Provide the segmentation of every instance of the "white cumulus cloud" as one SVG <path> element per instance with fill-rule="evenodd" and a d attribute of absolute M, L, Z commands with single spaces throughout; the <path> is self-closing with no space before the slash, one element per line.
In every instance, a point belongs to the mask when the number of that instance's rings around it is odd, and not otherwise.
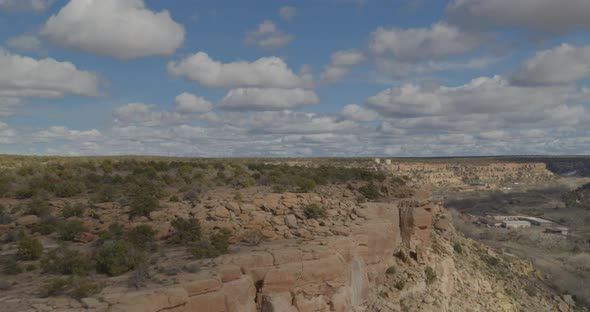
<path fill-rule="evenodd" d="M 369 46 L 369 51 L 377 56 L 390 55 L 401 61 L 415 61 L 437 59 L 453 55 L 462 54 L 471 50 L 478 46 L 480 39 L 476 36 L 465 32 L 454 26 L 443 23 L 436 23 L 428 28 L 412 28 L 408 29 L 392 28 L 386 28 L 380 27 L 370 35 Z"/>
<path fill-rule="evenodd" d="M 590 77 L 590 46 L 574 46 L 567 44 L 563 44 L 554 48 L 538 52 L 535 56 L 525 61 L 521 67 L 512 77 L 512 81 L 517 84 L 528 85 L 555 85 L 571 83 L 584 78 Z"/>
<path fill-rule="evenodd" d="M 208 112 L 212 110 L 212 103 L 203 98 L 189 93 L 185 92 L 175 97 L 175 110 L 181 113 L 204 113 Z"/>
<path fill-rule="evenodd" d="M 45 142 L 56 140 L 82 140 L 89 141 L 98 140 L 104 137 L 102 135 L 97 129 L 85 130 L 73 130 L 66 127 L 60 126 L 55 126 L 45 129 L 41 130 L 33 134 L 33 138 L 40 141 Z"/>
<path fill-rule="evenodd" d="M 508 27 L 522 27 L 536 33 L 551 34 L 555 34 L 574 29 L 590 29 L 590 1 L 583 0 L 461 0 L 453 0 L 447 7 L 448 19 L 455 24 L 473 28 Z"/>
<path fill-rule="evenodd" d="M 330 62 L 324 69 L 320 77 L 323 82 L 335 82 L 341 80 L 349 71 L 351 66 L 357 65 L 365 60 L 365 57 L 363 53 L 357 50 L 342 50 L 333 53 L 330 58 Z"/>
<path fill-rule="evenodd" d="M 57 14 L 50 17 L 40 32 L 51 41 L 63 46 L 101 55 L 111 56 L 123 60 L 156 55 L 168 55 L 174 52 L 183 42 L 185 33 L 183 26 L 174 21 L 167 10 L 159 12 L 154 12 L 146 8 L 143 0 L 70 0 Z"/>
<path fill-rule="evenodd" d="M 168 124 L 176 124 L 184 122 L 187 118 L 186 116 L 177 112 L 161 111 L 156 110 L 157 106 L 138 102 L 133 103 L 129 103 L 114 109 L 113 114 L 116 123 L 120 125 L 138 125 L 150 127 L 156 126 L 160 126 Z"/>
<path fill-rule="evenodd" d="M 0 97 L 12 97 L 16 98 L 35 97 L 59 97 L 69 94 L 89 96 L 97 96 L 100 80 L 98 76 L 91 72 L 80 70 L 73 64 L 69 62 L 61 62 L 52 58 L 36 59 L 11 53 L 5 50 L 0 49 L 0 93 Z"/>
<path fill-rule="evenodd" d="M 291 89 L 267 88 L 237 88 L 229 91 L 219 103 L 219 106 L 227 110 L 277 110 L 292 109 L 304 105 L 319 103 L 319 99 L 315 92 L 299 88 Z"/>
<path fill-rule="evenodd" d="M 256 30 L 247 32 L 244 41 L 247 45 L 253 45 L 265 50 L 275 50 L 281 48 L 285 46 L 292 41 L 293 37 L 291 34 L 285 33 L 279 29 L 273 22 L 267 20 L 258 25 Z"/>
<path fill-rule="evenodd" d="M 172 61 L 167 64 L 167 70 L 170 75 L 184 78 L 195 81 L 204 86 L 216 88 L 249 87 L 258 87 L 291 88 L 304 87 L 306 81 L 293 72 L 281 58 L 277 57 L 264 57 L 252 62 L 242 61 L 238 61 L 227 63 L 223 63 L 213 60 L 205 52 L 198 52 L 179 61 Z"/>
<path fill-rule="evenodd" d="M 374 111 L 365 107 L 354 104 L 350 104 L 343 107 L 341 111 L 341 114 L 349 119 L 356 121 L 362 122 L 373 121 L 378 118 L 378 114 Z"/>

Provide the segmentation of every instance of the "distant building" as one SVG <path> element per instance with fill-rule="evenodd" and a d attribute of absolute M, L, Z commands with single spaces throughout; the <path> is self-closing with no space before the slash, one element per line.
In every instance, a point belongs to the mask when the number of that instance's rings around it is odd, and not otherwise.
<path fill-rule="evenodd" d="M 375 163 L 380 164 L 381 163 L 381 159 L 380 158 L 376 158 L 374 159 Z"/>
<path fill-rule="evenodd" d="M 566 227 L 551 227 L 545 229 L 545 233 L 559 234 L 564 235 L 568 235 L 569 233 L 569 229 Z"/>
<path fill-rule="evenodd" d="M 495 220 L 504 221 L 517 221 L 524 216 L 493 216 L 493 217 Z"/>
<path fill-rule="evenodd" d="M 391 165 L 391 159 L 386 159 L 385 162 L 386 163 L 384 164 Z"/>
<path fill-rule="evenodd" d="M 519 220 L 526 221 L 527 221 L 536 226 L 543 226 L 545 227 L 553 225 L 551 221 L 535 217 L 520 217 Z"/>
<path fill-rule="evenodd" d="M 517 220 L 519 221 L 512 221 L 508 220 L 502 222 L 502 226 L 508 229 L 514 229 L 529 228 L 531 227 L 531 223 L 527 221 L 523 221 Z"/>

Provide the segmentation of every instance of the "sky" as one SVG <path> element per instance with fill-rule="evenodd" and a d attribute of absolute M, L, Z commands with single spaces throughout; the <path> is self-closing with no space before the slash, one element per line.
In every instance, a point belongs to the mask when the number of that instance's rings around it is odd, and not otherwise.
<path fill-rule="evenodd" d="M 149 155 L 211 157 L 406 157 L 559 154 L 590 154 L 590 0 L 292 0 L 217 1 L 157 0 L 0 0 L 0 154 L 53 155 Z"/>

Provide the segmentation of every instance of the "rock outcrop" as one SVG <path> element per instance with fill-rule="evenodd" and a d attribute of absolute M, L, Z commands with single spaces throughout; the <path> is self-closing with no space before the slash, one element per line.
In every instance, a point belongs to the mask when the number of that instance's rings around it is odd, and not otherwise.
<path fill-rule="evenodd" d="M 494 188 L 501 185 L 506 185 L 512 183 L 524 183 L 531 184 L 541 182 L 545 182 L 552 178 L 553 174 L 547 169 L 545 163 L 489 162 L 416 162 L 394 162 L 390 164 L 382 164 L 379 166 L 395 175 L 408 177 L 413 185 L 426 185 L 465 188 Z"/>
<path fill-rule="evenodd" d="M 279 240 L 214 259 L 211 267 L 196 274 L 182 277 L 186 281 L 169 288 L 102 295 L 98 300 L 109 304 L 109 311 L 172 311 L 176 312 L 191 311 L 213 312 L 264 311 L 291 311 L 295 312 L 320 311 L 337 311 L 346 312 L 361 308 L 374 286 L 384 280 L 385 272 L 393 263 L 393 254 L 402 250 L 423 259 L 428 251 L 432 221 L 433 206 L 427 201 L 415 201 L 403 200 L 395 203 L 365 203 L 355 208 L 355 214 L 363 221 L 350 225 L 350 234 L 325 236 L 302 243 L 292 240 Z M 266 200 L 255 202 L 256 206 L 271 208 L 275 203 Z"/>

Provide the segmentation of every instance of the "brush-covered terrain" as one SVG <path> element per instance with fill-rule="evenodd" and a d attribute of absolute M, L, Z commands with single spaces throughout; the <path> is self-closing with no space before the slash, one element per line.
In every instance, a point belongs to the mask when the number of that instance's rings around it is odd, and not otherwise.
<path fill-rule="evenodd" d="M 336 161 L 287 161 L 244 159 L 222 160 L 163 158 L 58 158 L 5 156 L 0 159 L 0 305 L 8 311 L 411 311 L 556 311 L 585 310 L 575 298 L 549 285 L 545 275 L 535 269 L 529 261 L 480 244 L 454 230 L 452 214 L 430 197 L 429 187 L 418 183 L 423 173 L 396 172 L 389 167 L 376 166 L 372 160 Z M 480 162 L 474 167 L 464 163 L 470 175 L 482 170 L 490 182 L 512 175 L 500 166 L 483 167 Z M 534 181 L 547 174 L 538 168 Z"/>

